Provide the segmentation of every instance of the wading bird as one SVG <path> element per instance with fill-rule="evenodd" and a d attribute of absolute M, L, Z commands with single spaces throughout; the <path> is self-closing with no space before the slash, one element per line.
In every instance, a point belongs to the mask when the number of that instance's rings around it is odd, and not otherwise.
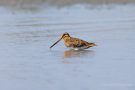
<path fill-rule="evenodd" d="M 63 34 L 61 38 L 50 47 L 51 48 L 55 45 L 61 40 L 63 39 L 64 41 L 65 46 L 71 49 L 76 50 L 80 50 L 87 49 L 91 47 L 96 46 L 96 44 L 95 43 L 91 43 L 83 40 L 80 40 L 82 39 L 71 37 L 67 32 Z"/>

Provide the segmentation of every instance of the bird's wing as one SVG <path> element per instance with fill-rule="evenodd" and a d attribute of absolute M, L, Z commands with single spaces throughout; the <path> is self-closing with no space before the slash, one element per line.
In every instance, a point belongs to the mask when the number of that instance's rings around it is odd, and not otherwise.
<path fill-rule="evenodd" d="M 85 41 L 77 38 L 71 38 L 70 40 L 72 41 L 70 41 L 74 47 L 82 47 L 87 45 L 89 43 Z"/>

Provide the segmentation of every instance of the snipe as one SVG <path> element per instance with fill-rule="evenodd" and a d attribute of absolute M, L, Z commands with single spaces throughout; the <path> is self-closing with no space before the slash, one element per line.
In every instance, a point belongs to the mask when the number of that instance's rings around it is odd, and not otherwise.
<path fill-rule="evenodd" d="M 74 50 L 80 50 L 87 49 L 91 47 L 96 46 L 96 44 L 94 43 L 89 42 L 82 40 L 78 38 L 71 37 L 68 33 L 64 33 L 61 38 L 50 47 L 51 48 L 59 42 L 59 41 L 63 39 L 66 47 L 70 48 Z"/>

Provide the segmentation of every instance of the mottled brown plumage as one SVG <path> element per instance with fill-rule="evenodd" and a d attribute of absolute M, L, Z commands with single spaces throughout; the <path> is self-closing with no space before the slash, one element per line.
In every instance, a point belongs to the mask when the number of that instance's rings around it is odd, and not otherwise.
<path fill-rule="evenodd" d="M 66 46 L 72 49 L 77 50 L 83 49 L 87 49 L 91 47 L 96 46 L 96 44 L 94 43 L 90 43 L 86 41 L 76 38 L 70 37 L 71 36 L 67 33 L 64 33 L 60 39 L 49 48 L 51 48 L 56 44 L 62 39 L 64 40 L 64 42 L 65 46 Z"/>

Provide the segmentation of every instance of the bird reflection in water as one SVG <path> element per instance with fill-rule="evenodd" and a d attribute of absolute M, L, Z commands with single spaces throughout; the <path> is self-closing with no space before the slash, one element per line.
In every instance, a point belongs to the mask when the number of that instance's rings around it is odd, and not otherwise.
<path fill-rule="evenodd" d="M 68 58 L 77 57 L 88 57 L 86 56 L 90 57 L 88 56 L 93 57 L 94 55 L 94 51 L 92 50 L 77 50 L 79 51 L 72 50 L 68 50 L 64 52 L 64 58 Z"/>

